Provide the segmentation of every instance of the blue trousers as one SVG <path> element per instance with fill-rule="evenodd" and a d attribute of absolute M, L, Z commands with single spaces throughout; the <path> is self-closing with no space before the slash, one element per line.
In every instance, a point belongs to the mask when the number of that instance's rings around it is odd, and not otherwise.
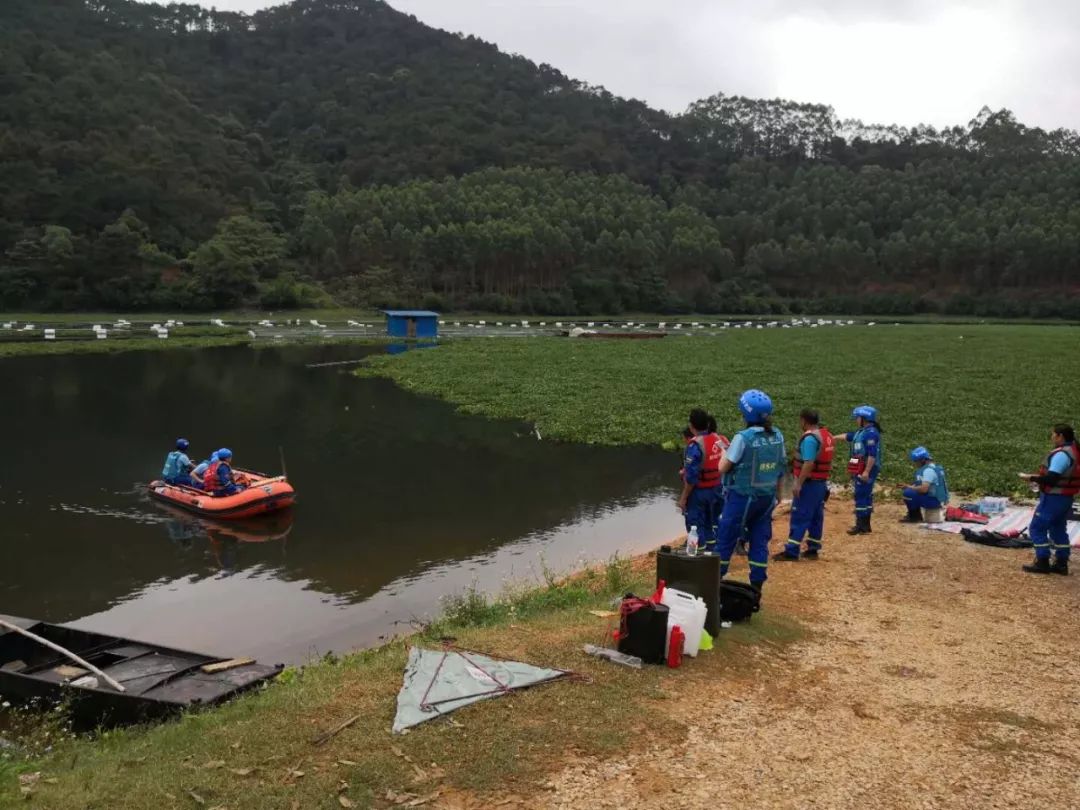
<path fill-rule="evenodd" d="M 693 526 L 697 526 L 700 546 L 712 550 L 716 547 L 716 531 L 719 512 L 722 507 L 721 487 L 715 487 L 708 489 L 694 489 L 688 498 L 684 516 L 687 532 Z"/>
<path fill-rule="evenodd" d="M 193 482 L 189 475 L 185 475 L 187 474 L 165 479 L 166 484 L 178 485 L 191 486 Z"/>
<path fill-rule="evenodd" d="M 793 499 L 788 540 L 785 549 L 786 554 L 793 557 L 799 556 L 803 539 L 808 535 L 808 550 L 819 551 L 822 546 L 825 498 L 827 493 L 827 482 L 822 480 L 806 480 L 803 485 L 798 496 Z"/>
<path fill-rule="evenodd" d="M 1029 534 L 1034 544 L 1036 559 L 1049 559 L 1052 550 L 1059 561 L 1068 561 L 1071 553 L 1067 524 L 1068 517 L 1071 511 L 1073 500 L 1071 496 L 1042 494 L 1029 527 Z"/>
<path fill-rule="evenodd" d="M 863 515 L 869 516 L 873 511 L 873 490 L 876 479 L 876 476 L 872 476 L 870 480 L 864 483 L 859 477 L 853 477 L 854 497 L 856 516 Z"/>
<path fill-rule="evenodd" d="M 768 548 L 772 535 L 772 517 L 776 502 L 774 494 L 746 496 L 730 490 L 726 496 L 719 527 L 718 550 L 721 562 L 721 576 L 726 576 L 736 544 L 745 531 L 749 541 L 750 584 L 761 585 L 767 578 Z"/>
<path fill-rule="evenodd" d="M 911 487 L 903 489 L 903 498 L 907 507 L 909 515 L 917 514 L 921 509 L 939 509 L 943 506 L 938 498 L 928 493 L 920 493 Z"/>

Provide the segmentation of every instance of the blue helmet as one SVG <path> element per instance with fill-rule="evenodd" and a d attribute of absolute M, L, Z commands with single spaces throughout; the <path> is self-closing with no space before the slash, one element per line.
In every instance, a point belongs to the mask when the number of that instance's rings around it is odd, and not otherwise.
<path fill-rule="evenodd" d="M 230 458 L 234 455 L 230 448 L 220 448 L 216 454 L 219 460 L 225 460 Z"/>
<path fill-rule="evenodd" d="M 878 413 L 877 409 L 869 405 L 862 405 L 855 408 L 852 412 L 852 418 L 855 419 L 862 418 L 872 422 L 878 422 Z"/>
<path fill-rule="evenodd" d="M 763 391 L 756 389 L 744 391 L 739 400 L 739 408 L 747 424 L 753 425 L 759 423 L 772 414 L 774 407 L 771 398 Z"/>
<path fill-rule="evenodd" d="M 184 438 L 179 438 L 176 442 L 176 449 L 182 451 L 188 450 L 189 445 L 189 441 Z"/>
<path fill-rule="evenodd" d="M 919 462 L 931 460 L 932 457 L 929 451 L 923 446 L 918 446 L 910 452 L 909 457 L 912 462 Z"/>

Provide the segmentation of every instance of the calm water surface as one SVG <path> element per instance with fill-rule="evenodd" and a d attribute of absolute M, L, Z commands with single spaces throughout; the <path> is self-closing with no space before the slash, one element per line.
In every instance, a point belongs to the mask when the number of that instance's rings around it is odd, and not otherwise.
<path fill-rule="evenodd" d="M 406 393 L 387 381 L 357 379 L 347 367 L 308 368 L 312 364 L 360 358 L 368 349 L 340 346 L 123 353 L 112 355 L 4 359 L 0 422 L 8 428 L 0 477 L 0 611 L 221 654 L 248 654 L 288 664 L 374 642 L 438 611 L 441 597 L 472 585 L 497 592 L 506 580 L 534 579 L 545 565 L 563 571 L 580 562 L 650 547 L 678 533 L 681 521 L 672 504 L 678 457 L 648 448 L 595 448 L 538 441 L 525 425 L 461 416 L 444 403 Z M 220 445 L 232 447 L 239 467 L 277 473 L 280 445 L 300 501 L 291 512 L 256 524 L 212 524 L 148 501 L 144 492 L 177 435 L 188 437 L 199 459 Z"/>

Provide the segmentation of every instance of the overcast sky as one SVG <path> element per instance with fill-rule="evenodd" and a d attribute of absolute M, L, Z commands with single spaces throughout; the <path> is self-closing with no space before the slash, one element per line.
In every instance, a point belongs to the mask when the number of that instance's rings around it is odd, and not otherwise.
<path fill-rule="evenodd" d="M 568 75 L 678 113 L 692 101 L 719 92 L 757 97 L 779 97 L 832 104 L 841 117 L 858 117 L 867 122 L 942 125 L 968 122 L 984 103 L 992 108 L 1009 107 L 1028 125 L 1080 128 L 1080 0 L 389 0 L 392 6 L 436 27 L 477 35 L 508 51 L 554 65 Z M 268 0 L 204 0 L 206 5 L 250 11 L 273 4 Z"/>

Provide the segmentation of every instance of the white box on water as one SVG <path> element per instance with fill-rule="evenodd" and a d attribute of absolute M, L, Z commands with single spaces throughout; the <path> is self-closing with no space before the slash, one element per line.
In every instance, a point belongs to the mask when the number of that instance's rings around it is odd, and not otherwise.
<path fill-rule="evenodd" d="M 696 657 L 699 650 L 708 608 L 703 600 L 688 593 L 672 588 L 665 588 L 660 603 L 669 607 L 669 616 L 665 649 L 669 646 L 671 630 L 676 625 L 680 627 L 685 635 L 683 654 Z"/>

